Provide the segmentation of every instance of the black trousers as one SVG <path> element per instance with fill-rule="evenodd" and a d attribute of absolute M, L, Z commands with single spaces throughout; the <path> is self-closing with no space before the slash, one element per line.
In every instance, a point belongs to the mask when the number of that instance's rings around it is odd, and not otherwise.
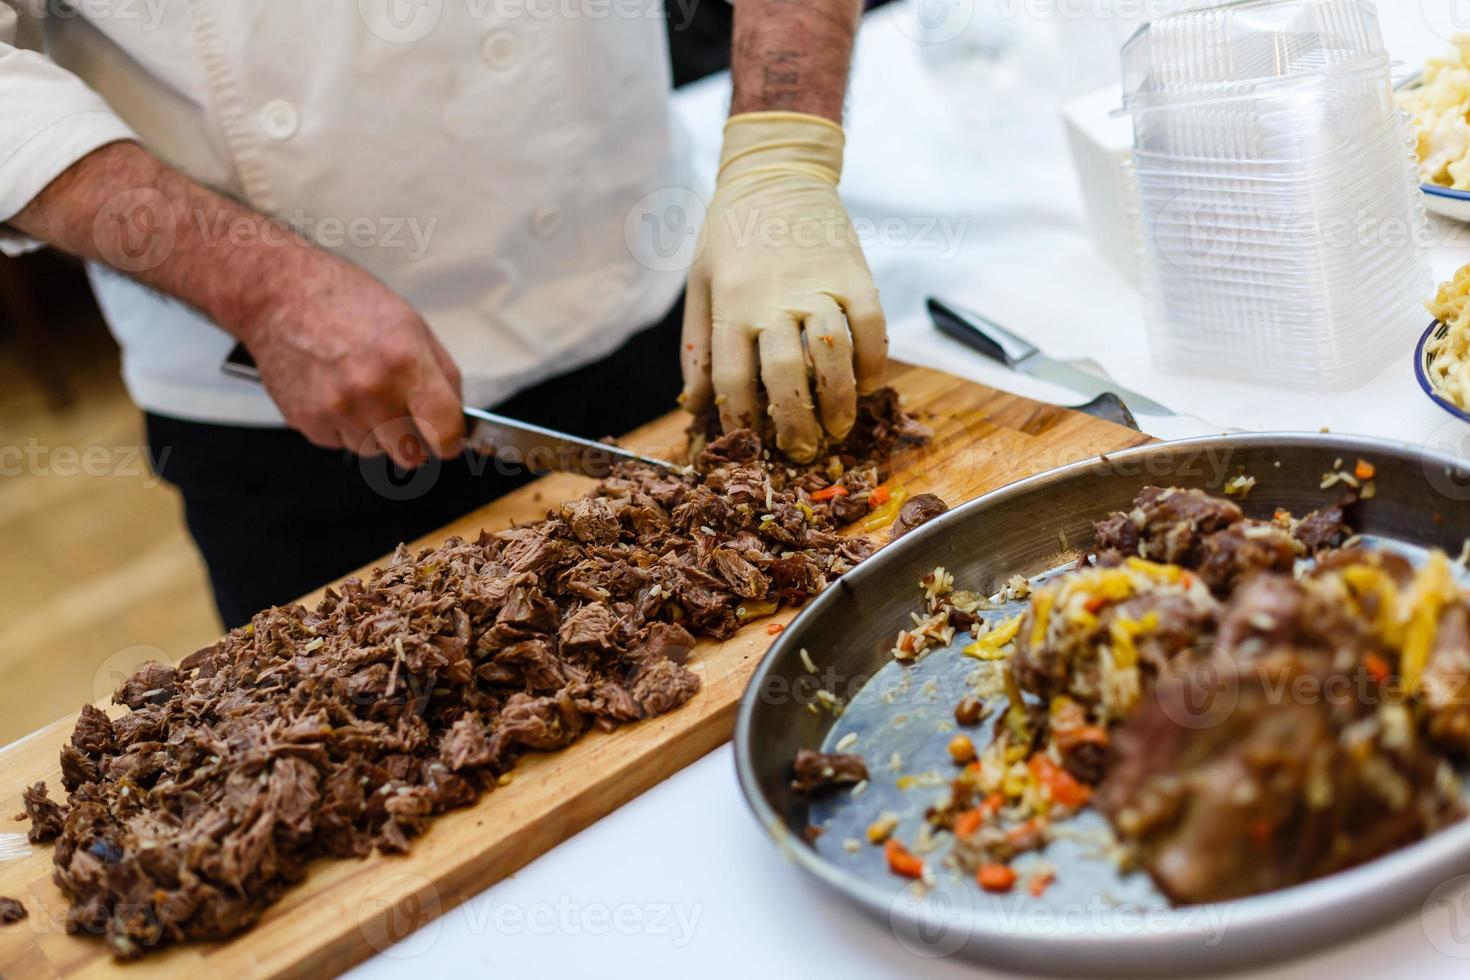
<path fill-rule="evenodd" d="M 186 524 L 206 563 L 218 610 L 228 629 L 244 624 L 259 610 L 290 601 L 391 551 L 397 544 L 433 531 L 534 478 L 524 473 L 508 474 L 464 456 L 429 463 L 422 471 L 401 474 L 386 458 L 365 461 L 345 451 L 319 449 L 291 429 L 202 424 L 150 413 L 145 416 L 150 455 L 158 475 L 181 491 Z M 644 330 L 604 360 L 556 377 L 493 407 L 501 414 L 590 438 L 619 435 L 673 409 L 680 388 L 679 343 L 682 302 L 660 323 Z"/>

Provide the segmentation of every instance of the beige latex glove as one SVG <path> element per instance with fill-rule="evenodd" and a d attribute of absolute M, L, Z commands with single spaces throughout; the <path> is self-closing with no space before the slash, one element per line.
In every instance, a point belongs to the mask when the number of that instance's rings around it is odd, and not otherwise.
<path fill-rule="evenodd" d="M 695 414 L 716 403 L 724 429 L 756 425 L 762 410 L 758 381 L 763 384 L 780 449 L 794 461 L 811 461 L 820 446 L 822 428 L 837 439 L 846 435 L 855 421 L 857 394 L 871 392 L 882 385 L 887 353 L 886 321 L 860 245 L 836 190 L 843 161 L 844 134 L 840 127 L 824 119 L 799 113 L 763 112 L 735 116 L 727 123 L 720 171 L 689 278 L 683 336 L 684 405 Z M 815 402 L 808 370 L 815 377 Z"/>

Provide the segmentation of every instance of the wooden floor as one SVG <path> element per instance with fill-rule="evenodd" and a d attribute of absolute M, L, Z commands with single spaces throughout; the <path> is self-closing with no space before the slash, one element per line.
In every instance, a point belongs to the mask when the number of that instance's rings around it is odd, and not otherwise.
<path fill-rule="evenodd" d="M 177 495 L 153 476 L 146 461 L 139 413 L 128 399 L 119 378 L 116 348 L 85 301 L 72 304 L 57 354 L 64 353 L 75 406 L 53 411 L 13 342 L 0 338 L 0 745 L 108 693 L 132 665 L 150 658 L 175 659 L 215 639 L 220 631 L 200 561 L 182 526 Z"/>

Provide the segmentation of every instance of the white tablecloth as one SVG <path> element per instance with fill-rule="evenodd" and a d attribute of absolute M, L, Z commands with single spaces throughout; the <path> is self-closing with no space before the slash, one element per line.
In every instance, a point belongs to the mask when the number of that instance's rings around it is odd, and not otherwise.
<path fill-rule="evenodd" d="M 860 42 L 850 101 L 850 150 L 844 190 L 856 218 L 871 221 L 869 256 L 889 310 L 895 356 L 1030 396 L 1076 403 L 1076 396 L 1002 370 L 935 332 L 921 312 L 927 294 L 958 300 L 1036 340 L 1056 355 L 1092 358 L 1129 386 L 1194 417 L 1141 420 L 1146 430 L 1163 437 L 1208 433 L 1225 427 L 1351 431 L 1457 446 L 1466 436 L 1421 397 L 1403 361 L 1359 393 L 1327 399 L 1160 376 L 1146 365 L 1138 296 L 1093 252 L 1083 229 L 1078 196 L 1056 115 L 998 109 L 983 133 L 933 85 L 904 9 L 871 15 Z M 489 975 L 532 978 L 666 976 L 751 978 L 808 975 L 866 977 L 985 975 L 965 962 L 915 957 L 884 928 L 835 901 L 782 859 L 750 817 L 735 785 L 732 752 L 727 745 L 360 967 L 357 977 Z M 1446 938 L 1445 907 L 1406 916 L 1367 936 L 1346 936 L 1338 949 L 1252 975 L 1263 977 L 1375 976 L 1464 977 L 1470 969 L 1470 892 L 1459 892 L 1461 939 Z M 706 174 L 712 173 L 729 89 L 723 78 L 681 92 L 677 108 L 693 134 Z M 1417 2 L 1380 3 L 1391 50 L 1403 62 L 1418 62 L 1445 44 Z M 1436 273 L 1443 276 L 1470 259 L 1470 248 L 1446 247 L 1435 252 Z M 1446 868 L 1447 879 L 1470 871 Z"/>

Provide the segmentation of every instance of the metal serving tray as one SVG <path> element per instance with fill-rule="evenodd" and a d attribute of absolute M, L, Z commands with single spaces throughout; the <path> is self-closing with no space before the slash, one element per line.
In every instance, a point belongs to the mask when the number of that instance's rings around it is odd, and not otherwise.
<path fill-rule="evenodd" d="M 815 600 L 782 634 L 758 669 L 740 705 L 735 741 L 739 781 L 755 816 L 790 860 L 890 927 L 897 941 L 921 956 L 956 955 L 1023 972 L 1099 975 L 1169 974 L 1221 970 L 1295 954 L 1381 926 L 1391 916 L 1419 906 L 1444 882 L 1470 872 L 1470 819 L 1361 867 L 1314 882 L 1231 903 L 1174 908 L 1141 873 L 1121 874 L 1087 837 L 1105 825 L 1096 813 L 1084 813 L 1041 855 L 1016 861 L 1044 860 L 1058 869 L 1056 882 L 1037 900 L 1022 886 L 1005 895 L 987 894 L 957 875 L 940 873 L 936 888 L 921 889 L 886 872 L 880 848 L 842 846 L 885 808 L 903 816 L 899 836 L 910 843 L 938 788 L 897 790 L 897 771 L 953 774 L 940 733 L 977 662 L 958 653 L 959 642 L 906 668 L 889 655 L 897 634 L 923 604 L 918 582 L 938 565 L 952 571 L 958 588 L 994 596 L 1016 573 L 1031 578 L 1066 567 L 1092 546 L 1092 521 L 1113 510 L 1126 510 L 1142 485 L 1198 487 L 1216 492 L 1241 471 L 1259 481 L 1243 505 L 1250 516 L 1266 517 L 1282 506 L 1299 515 L 1335 500 L 1344 488 L 1321 489 L 1323 474 L 1366 458 L 1377 467 L 1377 494 L 1353 513 L 1356 530 L 1407 552 L 1436 546 L 1456 556 L 1470 537 L 1470 469 L 1451 456 L 1379 440 L 1322 434 L 1252 434 L 1190 440 L 1138 448 L 1063 467 L 986 495 L 923 527 L 860 566 Z M 811 803 L 790 788 L 790 764 L 800 747 L 833 750 L 835 741 L 851 731 L 870 768 L 869 786 L 858 799 L 842 790 Z M 819 688 L 847 702 L 840 718 L 820 705 Z M 813 823 L 826 825 L 814 843 L 802 833 Z M 890 771 L 892 751 L 901 752 L 902 764 Z M 803 648 L 818 671 L 807 669 Z"/>

